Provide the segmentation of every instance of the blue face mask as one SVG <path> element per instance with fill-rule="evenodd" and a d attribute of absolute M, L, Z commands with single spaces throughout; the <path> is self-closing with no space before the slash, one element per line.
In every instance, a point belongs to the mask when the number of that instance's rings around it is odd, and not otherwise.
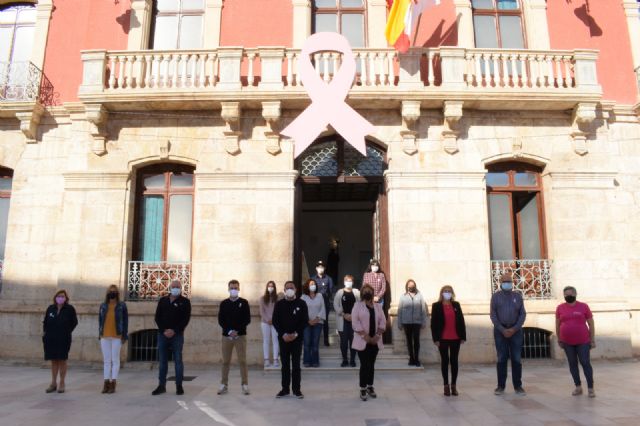
<path fill-rule="evenodd" d="M 513 286 L 513 283 L 508 281 L 504 281 L 506 282 L 502 282 L 501 285 L 502 290 L 508 291 L 512 290 Z"/>
<path fill-rule="evenodd" d="M 175 297 L 179 296 L 181 292 L 181 289 L 179 288 L 171 288 L 170 290 L 170 294 Z"/>

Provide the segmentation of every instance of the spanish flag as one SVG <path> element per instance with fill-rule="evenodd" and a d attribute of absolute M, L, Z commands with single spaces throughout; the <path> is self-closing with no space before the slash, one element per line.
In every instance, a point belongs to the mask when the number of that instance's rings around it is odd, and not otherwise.
<path fill-rule="evenodd" d="M 385 35 L 389 44 L 394 46 L 396 50 L 402 53 L 406 53 L 411 45 L 411 34 L 415 29 L 420 14 L 428 7 L 440 4 L 440 0 L 392 0 L 385 31 Z"/>

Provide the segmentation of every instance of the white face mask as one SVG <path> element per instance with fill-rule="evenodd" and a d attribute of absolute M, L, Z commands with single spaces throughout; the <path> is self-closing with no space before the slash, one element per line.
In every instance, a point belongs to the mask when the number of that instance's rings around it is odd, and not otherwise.
<path fill-rule="evenodd" d="M 378 272 L 379 268 L 379 267 L 375 265 L 371 267 L 371 271 L 375 273 Z"/>
<path fill-rule="evenodd" d="M 316 268 L 317 273 L 320 275 L 322 275 L 324 273 L 325 269 L 323 267 L 320 267 Z"/>
<path fill-rule="evenodd" d="M 295 290 L 290 288 L 285 290 L 285 296 L 288 298 L 293 298 L 295 295 Z"/>
<path fill-rule="evenodd" d="M 311 285 L 310 284 L 309 289 L 312 292 L 316 292 L 317 288 L 317 286 L 315 285 Z"/>
<path fill-rule="evenodd" d="M 269 292 L 270 294 L 274 292 L 274 288 L 272 287 L 268 287 L 267 290 L 268 294 Z"/>
<path fill-rule="evenodd" d="M 352 288 L 353 284 L 353 282 L 351 281 L 344 281 L 344 284 L 345 288 L 349 288 L 348 289 Z"/>
<path fill-rule="evenodd" d="M 231 289 L 230 288 L 229 293 L 232 299 L 233 298 L 237 298 L 239 294 L 239 290 L 237 289 Z"/>
<path fill-rule="evenodd" d="M 444 300 L 451 300 L 452 296 L 452 293 L 450 292 L 443 292 L 443 296 Z"/>
<path fill-rule="evenodd" d="M 181 290 L 180 288 L 176 288 L 172 287 L 170 290 L 170 294 L 175 297 L 179 296 L 181 292 Z"/>

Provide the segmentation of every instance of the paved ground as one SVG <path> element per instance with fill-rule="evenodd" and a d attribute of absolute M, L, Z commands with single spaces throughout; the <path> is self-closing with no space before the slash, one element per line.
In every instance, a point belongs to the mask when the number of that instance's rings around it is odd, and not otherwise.
<path fill-rule="evenodd" d="M 491 365 L 468 365 L 460 372 L 459 384 L 460 397 L 444 397 L 438 371 L 434 365 L 428 365 L 423 372 L 381 372 L 376 378 L 377 400 L 362 402 L 358 399 L 355 372 L 303 372 L 304 400 L 274 398 L 279 388 L 279 372 L 250 371 L 251 396 L 240 395 L 238 370 L 232 372 L 230 393 L 223 396 L 215 395 L 219 378 L 218 368 L 208 370 L 186 367 L 186 374 L 197 376 L 193 381 L 184 383 L 186 394 L 181 397 L 175 396 L 172 382 L 166 395 L 151 397 L 150 392 L 156 385 L 156 370 L 126 369 L 121 373 L 117 394 L 101 396 L 101 372 L 96 368 L 72 367 L 67 380 L 67 392 L 63 394 L 44 394 L 50 377 L 48 369 L 20 366 L 0 365 L 0 425 L 25 426 L 79 425 L 83 426 L 148 425 L 219 425 L 236 426 L 281 425 L 355 426 L 470 425 L 638 425 L 640 412 L 640 361 L 603 361 L 594 363 L 597 395 L 596 399 L 570 396 L 573 387 L 567 367 L 557 362 L 527 362 L 524 368 L 524 384 L 528 396 L 516 397 L 510 388 L 504 396 L 494 396 L 495 370 Z"/>

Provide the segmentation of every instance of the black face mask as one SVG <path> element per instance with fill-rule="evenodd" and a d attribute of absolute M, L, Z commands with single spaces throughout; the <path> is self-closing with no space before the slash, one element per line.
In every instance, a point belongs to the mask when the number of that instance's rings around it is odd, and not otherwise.
<path fill-rule="evenodd" d="M 371 301 L 373 298 L 373 294 L 370 292 L 366 292 L 362 293 L 362 299 L 365 301 Z"/>
<path fill-rule="evenodd" d="M 412 287 L 409 287 L 408 290 L 411 293 L 416 293 L 417 289 L 416 291 L 416 288 Z"/>
<path fill-rule="evenodd" d="M 117 293 L 113 292 L 111 292 L 108 294 L 108 298 L 111 299 L 116 299 L 117 297 Z"/>
<path fill-rule="evenodd" d="M 574 303 L 576 300 L 576 296 L 570 295 L 569 296 L 565 296 L 564 298 L 567 303 Z"/>

